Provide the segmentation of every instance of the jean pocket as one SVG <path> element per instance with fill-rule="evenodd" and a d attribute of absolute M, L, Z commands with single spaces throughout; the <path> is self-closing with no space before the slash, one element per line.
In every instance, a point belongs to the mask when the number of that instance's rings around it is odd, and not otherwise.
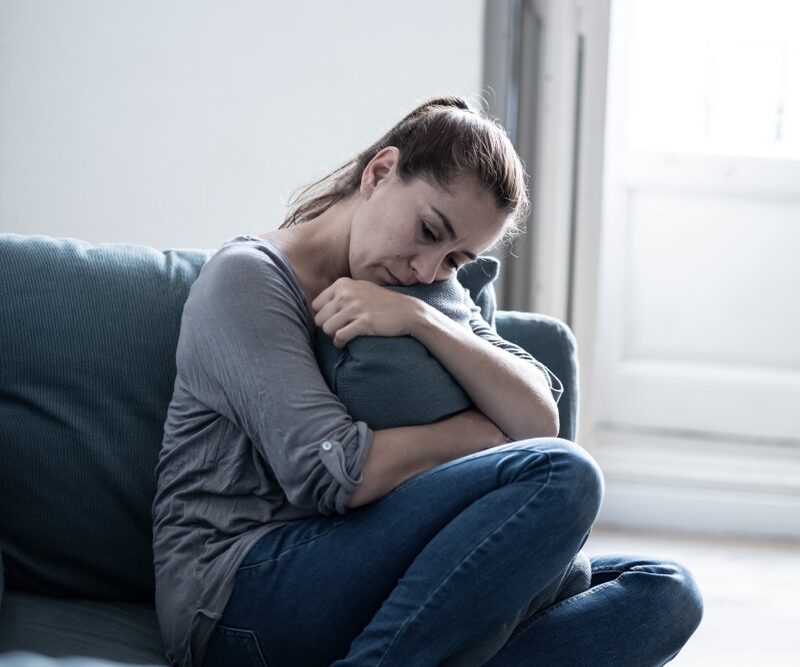
<path fill-rule="evenodd" d="M 204 667 L 270 667 L 264 656 L 255 631 L 227 626 L 217 625 L 211 635 L 203 663 Z"/>

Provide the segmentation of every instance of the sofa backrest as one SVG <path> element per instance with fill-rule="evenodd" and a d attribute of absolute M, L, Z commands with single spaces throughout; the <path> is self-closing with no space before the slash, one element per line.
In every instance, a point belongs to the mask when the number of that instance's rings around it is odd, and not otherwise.
<path fill-rule="evenodd" d="M 49 594 L 123 600 L 152 600 L 154 588 L 151 505 L 155 492 L 155 469 L 176 372 L 175 355 L 183 306 L 191 285 L 214 250 L 157 250 L 144 246 L 124 244 L 93 244 L 73 239 L 1 234 L 0 239 L 0 465 L 0 548 L 3 554 L 7 587 Z"/>
<path fill-rule="evenodd" d="M 126 601 L 152 601 L 154 594 L 151 507 L 156 488 L 155 470 L 176 374 L 175 357 L 183 308 L 192 284 L 216 250 L 192 249 L 157 250 L 147 246 L 115 243 L 93 244 L 75 239 L 0 233 L 0 543 L 7 587 L 51 595 Z M 494 320 L 495 296 L 491 283 L 500 266 L 494 266 L 489 275 L 459 274 L 459 280 L 474 293 L 485 319 Z"/>

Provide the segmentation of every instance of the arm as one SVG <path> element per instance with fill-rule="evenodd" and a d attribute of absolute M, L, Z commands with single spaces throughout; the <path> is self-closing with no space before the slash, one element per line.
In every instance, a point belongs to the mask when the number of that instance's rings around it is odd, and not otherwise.
<path fill-rule="evenodd" d="M 436 423 L 431 424 L 378 430 L 374 432 L 373 444 L 362 470 L 363 479 L 349 500 L 349 507 L 356 507 L 367 504 L 382 497 L 407 480 L 433 467 L 462 456 L 508 442 L 508 438 L 497 426 L 477 410 L 470 409 Z"/>
<path fill-rule="evenodd" d="M 224 248 L 207 262 L 191 289 L 184 308 L 176 359 L 180 379 L 198 402 L 223 416 L 248 437 L 253 446 L 253 456 L 240 465 L 266 465 L 268 477 L 274 480 L 273 494 L 280 488 L 290 504 L 313 513 L 330 514 L 347 512 L 349 497 L 361 480 L 361 471 L 373 441 L 373 432 L 363 421 L 354 421 L 323 380 L 312 347 L 313 322 L 305 307 L 302 294 L 281 259 L 256 244 L 243 243 Z"/>
<path fill-rule="evenodd" d="M 468 394 L 477 408 L 515 440 L 534 437 L 557 436 L 559 428 L 556 400 L 543 367 L 524 351 L 490 333 L 489 325 L 481 326 L 475 322 L 481 316 L 473 311 L 472 331 L 462 327 L 434 308 L 419 299 L 396 293 L 367 281 L 340 278 L 320 293 L 311 305 L 316 314 L 315 321 L 332 338 L 336 346 L 342 347 L 358 335 L 387 336 L 413 335 L 441 363 Z"/>
<path fill-rule="evenodd" d="M 557 406 L 546 374 L 527 360 L 497 346 L 458 325 L 435 309 L 418 300 L 419 307 L 412 321 L 410 333 L 426 347 L 455 378 L 468 394 L 479 410 L 495 423 L 514 440 L 536 437 L 556 437 L 559 431 L 559 422 Z"/>
<path fill-rule="evenodd" d="M 499 428 L 478 411 L 468 410 L 435 424 L 372 431 L 364 421 L 354 421 L 324 382 L 310 343 L 311 325 L 302 306 L 302 294 L 293 292 L 278 268 L 254 249 L 244 245 L 222 251 L 206 265 L 191 290 L 184 309 L 176 359 L 180 374 L 196 398 L 246 433 L 258 453 L 268 463 L 290 504 L 329 516 L 377 500 L 409 478 L 439 464 L 507 440 Z"/>

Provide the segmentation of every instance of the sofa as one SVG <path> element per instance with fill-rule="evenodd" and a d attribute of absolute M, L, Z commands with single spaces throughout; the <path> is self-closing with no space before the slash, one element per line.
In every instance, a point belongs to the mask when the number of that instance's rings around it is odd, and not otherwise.
<path fill-rule="evenodd" d="M 176 372 L 175 355 L 183 305 L 196 276 L 215 249 L 156 249 L 142 245 L 114 243 L 94 244 L 70 238 L 0 234 L 0 447 L 3 462 L 0 471 L 0 665 L 26 667 L 166 664 L 154 607 L 151 507 L 156 483 L 154 472 Z M 498 334 L 530 352 L 560 379 L 565 390 L 558 404 L 562 438 L 575 440 L 577 413 L 577 351 L 574 336 L 563 322 L 542 314 L 497 310 L 494 317 Z"/>

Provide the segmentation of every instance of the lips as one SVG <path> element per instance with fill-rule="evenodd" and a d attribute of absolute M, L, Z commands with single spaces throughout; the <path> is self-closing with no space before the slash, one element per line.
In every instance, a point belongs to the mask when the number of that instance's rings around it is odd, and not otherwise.
<path fill-rule="evenodd" d="M 392 272 L 387 269 L 386 268 L 388 275 L 389 275 L 393 285 L 403 285 L 404 283 L 397 278 Z"/>
<path fill-rule="evenodd" d="M 409 286 L 415 284 L 415 282 L 413 279 L 408 281 L 402 280 L 393 274 L 387 268 L 387 271 L 396 285 Z"/>

